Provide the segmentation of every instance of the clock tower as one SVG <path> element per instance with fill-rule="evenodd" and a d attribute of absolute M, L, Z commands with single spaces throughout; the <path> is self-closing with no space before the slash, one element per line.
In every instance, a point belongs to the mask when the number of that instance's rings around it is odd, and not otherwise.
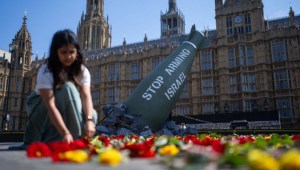
<path fill-rule="evenodd" d="M 240 34 L 251 34 L 260 31 L 265 30 L 263 7 L 262 0 L 224 0 L 226 1 L 220 0 L 215 0 L 216 24 L 217 34 L 217 38 L 234 36 Z"/>
<path fill-rule="evenodd" d="M 257 49 L 266 49 L 266 47 L 263 43 L 263 36 L 259 37 L 265 30 L 265 26 L 262 0 L 215 0 L 216 36 L 214 54 L 216 59 L 215 66 L 219 73 L 216 78 L 218 84 L 217 89 L 222 95 L 219 96 L 218 103 L 225 110 L 233 112 L 239 111 L 244 112 L 251 110 L 255 110 L 255 104 L 259 102 L 256 98 L 258 95 L 255 90 L 257 86 L 256 81 L 261 74 L 256 71 L 254 71 L 255 65 L 260 63 L 262 57 L 267 55 L 262 51 L 257 53 Z M 251 85 L 252 89 L 250 91 L 247 87 Z M 242 101 L 238 99 L 242 97 Z"/>

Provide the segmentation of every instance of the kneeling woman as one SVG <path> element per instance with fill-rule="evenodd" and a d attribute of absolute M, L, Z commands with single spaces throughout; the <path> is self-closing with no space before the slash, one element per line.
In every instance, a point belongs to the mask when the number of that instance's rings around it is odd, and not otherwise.
<path fill-rule="evenodd" d="M 83 57 L 75 35 L 71 30 L 63 30 L 57 32 L 54 34 L 50 48 L 50 54 L 45 63 L 40 68 L 37 75 L 35 91 L 27 99 L 27 110 L 29 117 L 24 137 L 24 141 L 25 145 L 38 141 L 46 142 L 57 141 L 65 141 L 69 143 L 84 136 L 91 137 L 95 134 L 95 123 L 97 119 L 97 113 L 94 111 L 92 102 L 90 84 L 91 79 L 89 71 L 83 63 Z"/>

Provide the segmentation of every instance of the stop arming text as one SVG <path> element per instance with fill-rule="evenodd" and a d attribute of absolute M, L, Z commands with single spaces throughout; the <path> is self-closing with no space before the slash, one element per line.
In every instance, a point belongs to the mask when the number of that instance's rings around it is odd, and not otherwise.
<path fill-rule="evenodd" d="M 186 75 L 182 72 L 181 72 L 175 82 L 171 84 L 171 85 L 164 94 L 168 100 L 172 100 L 171 99 L 176 93 L 180 87 L 183 83 L 186 78 Z M 162 76 L 158 76 L 154 82 L 153 80 L 153 82 L 142 96 L 143 98 L 147 100 L 151 100 L 152 96 L 157 92 L 157 90 L 161 88 L 164 83 L 163 78 Z"/>

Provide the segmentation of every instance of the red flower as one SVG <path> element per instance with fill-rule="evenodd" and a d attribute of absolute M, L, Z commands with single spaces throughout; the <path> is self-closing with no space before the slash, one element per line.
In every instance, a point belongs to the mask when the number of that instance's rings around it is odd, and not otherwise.
<path fill-rule="evenodd" d="M 91 142 L 90 138 L 86 137 L 85 137 L 80 140 L 88 146 L 90 143 Z"/>
<path fill-rule="evenodd" d="M 209 146 L 211 142 L 211 138 L 210 136 L 206 136 L 202 139 L 197 138 L 195 135 L 187 135 L 184 140 L 186 143 L 190 142 L 190 140 L 193 144 L 205 146 Z"/>
<path fill-rule="evenodd" d="M 47 157 L 51 156 L 51 151 L 47 145 L 45 143 L 41 142 L 36 142 L 31 144 L 27 147 L 26 151 L 27 153 L 27 157 L 32 158 L 40 158 Z"/>
<path fill-rule="evenodd" d="M 99 136 L 98 139 L 98 140 L 103 142 L 106 147 L 110 145 L 109 139 L 107 137 L 103 136 Z"/>
<path fill-rule="evenodd" d="M 86 149 L 88 148 L 89 143 L 85 143 L 87 142 L 84 140 L 75 140 L 71 143 L 70 144 L 71 150 Z"/>
<path fill-rule="evenodd" d="M 123 140 L 125 137 L 125 135 L 120 135 L 118 136 L 112 137 L 111 139 L 119 140 Z"/>
<path fill-rule="evenodd" d="M 300 141 L 300 134 L 296 134 L 298 135 L 294 135 L 291 139 L 294 141 Z"/>
<path fill-rule="evenodd" d="M 209 136 L 205 136 L 205 138 L 201 140 L 201 143 L 200 144 L 204 146 L 209 146 L 210 145 L 212 140 L 211 139 Z"/>
<path fill-rule="evenodd" d="M 53 151 L 51 152 L 57 152 L 59 153 L 69 151 L 71 150 L 86 149 L 88 148 L 88 142 L 87 144 L 85 140 L 74 140 L 73 142 L 69 143 L 62 141 L 57 141 L 48 143 L 49 148 Z"/>
<path fill-rule="evenodd" d="M 151 140 L 141 143 L 133 144 L 125 144 L 125 146 L 121 149 L 128 149 L 130 152 L 130 157 L 135 157 L 144 158 L 155 157 L 155 152 L 153 148 L 152 149 L 153 143 L 153 141 Z"/>
<path fill-rule="evenodd" d="M 240 145 L 241 144 L 242 145 L 248 142 L 251 143 L 255 142 L 254 141 L 254 139 L 250 136 L 241 136 L 238 138 L 237 139 Z"/>
<path fill-rule="evenodd" d="M 196 136 L 192 135 L 188 135 L 184 138 L 184 142 L 186 143 L 193 142 L 191 143 L 195 144 L 201 145 L 201 142 Z"/>
<path fill-rule="evenodd" d="M 52 152 L 58 153 L 65 152 L 71 150 L 72 150 L 71 145 L 66 142 L 60 141 L 54 141 L 56 142 L 52 142 L 48 143 L 48 145 Z"/>
<path fill-rule="evenodd" d="M 224 153 L 226 147 L 225 143 L 222 143 L 220 139 L 216 140 L 212 140 L 211 142 L 211 146 L 214 151 L 221 154 L 222 153 Z"/>
<path fill-rule="evenodd" d="M 155 157 L 155 151 L 152 149 L 148 149 L 150 150 L 146 150 L 140 153 L 141 154 L 137 157 L 146 158 L 151 158 Z"/>

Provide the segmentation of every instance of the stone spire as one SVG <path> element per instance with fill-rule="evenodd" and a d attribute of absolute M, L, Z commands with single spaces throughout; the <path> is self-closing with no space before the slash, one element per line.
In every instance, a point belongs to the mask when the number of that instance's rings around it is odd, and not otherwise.
<path fill-rule="evenodd" d="M 144 36 L 144 49 L 147 49 L 148 43 L 148 39 L 146 33 Z"/>
<path fill-rule="evenodd" d="M 25 42 L 23 43 L 27 42 L 24 40 L 29 40 L 31 45 L 31 37 L 29 32 L 27 28 L 27 16 L 25 15 L 24 14 L 22 26 L 15 36 L 15 39 L 13 40 L 17 41 L 17 40 L 21 41 L 21 40 Z M 17 45 L 16 42 L 15 44 Z"/>
<path fill-rule="evenodd" d="M 103 0 L 87 0 L 86 9 L 86 17 L 89 19 L 96 17 L 103 17 L 104 8 L 104 4 Z"/>
<path fill-rule="evenodd" d="M 127 49 L 126 48 L 126 38 L 124 36 L 123 41 L 123 50 Z"/>
<path fill-rule="evenodd" d="M 23 22 L 22 25 L 20 29 L 15 36 L 11 45 L 14 49 L 12 53 L 12 58 L 14 58 L 14 63 L 12 63 L 15 68 L 29 70 L 30 62 L 31 64 L 32 45 L 31 36 L 27 28 L 27 19 L 26 12 L 23 18 Z"/>
<path fill-rule="evenodd" d="M 290 7 L 289 16 L 289 24 L 290 28 L 291 26 L 295 26 L 295 14 L 292 8 L 293 7 Z"/>
<path fill-rule="evenodd" d="M 177 7 L 176 2 L 176 0 L 169 0 L 169 12 L 176 11 Z"/>

